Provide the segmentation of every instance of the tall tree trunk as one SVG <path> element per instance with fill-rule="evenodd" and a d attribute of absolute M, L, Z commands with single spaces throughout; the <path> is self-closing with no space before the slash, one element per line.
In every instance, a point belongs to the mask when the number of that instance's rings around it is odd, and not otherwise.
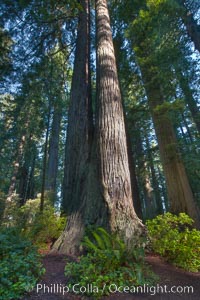
<path fill-rule="evenodd" d="M 19 178 L 20 176 L 19 183 L 18 192 L 20 200 L 20 206 L 23 206 L 25 204 L 26 200 L 26 194 L 28 182 L 28 177 L 29 173 L 28 168 L 26 163 L 25 161 L 23 165 L 20 169 L 20 171 Z"/>
<path fill-rule="evenodd" d="M 133 204 L 135 211 L 137 215 L 140 219 L 143 219 L 142 206 L 142 204 L 139 191 L 138 179 L 137 177 L 136 170 L 135 161 L 130 150 L 132 149 L 128 147 L 128 156 L 130 157 L 129 160 L 129 165 L 131 180 L 132 191 L 133 197 Z"/>
<path fill-rule="evenodd" d="M 53 204 L 55 203 L 56 199 L 56 187 L 58 168 L 58 162 L 59 142 L 60 126 L 61 122 L 62 114 L 61 110 L 57 104 L 54 108 L 53 118 L 51 132 L 49 144 L 49 149 L 47 167 L 46 177 L 45 190 L 50 192 L 50 196 Z"/>
<path fill-rule="evenodd" d="M 47 118 L 47 125 L 45 137 L 44 152 L 43 159 L 42 176 L 41 190 L 40 205 L 40 212 L 43 212 L 44 207 L 45 193 L 45 184 L 46 178 L 47 164 L 48 146 L 49 136 L 50 128 L 50 124 L 51 106 L 49 101 L 49 108 Z"/>
<path fill-rule="evenodd" d="M 121 234 L 128 243 L 136 240 L 136 234 L 143 232 L 144 227 L 136 215 L 133 206 L 131 186 L 124 119 L 121 98 L 117 76 L 116 65 L 112 40 L 107 4 L 105 0 L 102 1 L 98 0 L 96 4 L 97 30 L 97 100 L 96 129 L 91 155 L 90 154 L 88 135 L 89 130 L 88 115 L 89 110 L 86 101 L 88 94 L 80 91 L 79 89 L 84 86 L 83 73 L 80 79 L 81 84 L 77 90 L 78 94 L 76 105 L 80 105 L 79 111 L 85 118 L 80 121 L 77 115 L 77 110 L 74 114 L 73 122 L 77 122 L 79 126 L 72 127 L 72 131 L 76 130 L 76 134 L 80 137 L 81 142 L 78 143 L 77 148 L 73 148 L 73 155 L 67 166 L 70 168 L 76 168 L 76 176 L 70 186 L 65 182 L 65 192 L 73 186 L 74 196 L 70 191 L 65 205 L 68 203 L 67 211 L 70 212 L 66 229 L 54 246 L 54 251 L 58 249 L 60 253 L 71 253 L 76 251 L 79 246 L 80 242 L 85 226 L 89 224 L 104 226 L 112 231 Z M 74 76 L 81 73 L 80 62 L 85 71 L 87 62 L 84 58 L 89 56 L 86 50 L 81 61 L 79 52 L 87 49 L 86 44 L 88 33 L 88 1 L 82 1 L 84 9 L 80 14 L 80 20 L 77 41 L 77 49 L 74 69 L 78 67 L 78 74 L 74 72 Z M 72 162 L 72 157 L 74 160 L 74 153 L 77 165 Z M 87 160 L 90 160 L 90 168 L 87 167 Z M 70 138 L 68 129 L 68 139 Z M 82 129 L 87 128 L 87 131 Z"/>
<path fill-rule="evenodd" d="M 113 43 L 108 10 L 106 0 L 96 0 L 96 19 L 97 41 L 97 94 L 96 103 L 97 109 L 96 132 L 96 139 L 98 163 L 98 171 L 100 182 L 100 187 L 102 192 L 103 202 L 107 212 L 104 216 L 105 222 L 111 231 L 121 234 L 127 242 L 134 241 L 136 235 L 143 230 L 143 226 L 141 222 L 138 218 L 133 207 L 130 172 L 129 167 L 125 126 L 121 96 L 118 79 Z"/>
<path fill-rule="evenodd" d="M 152 150 L 150 147 L 149 140 L 147 136 L 146 137 L 146 143 L 148 151 L 147 155 L 148 157 L 149 165 L 151 172 L 152 181 L 153 189 L 154 190 L 153 193 L 155 199 L 156 207 L 156 215 L 164 213 L 164 209 L 163 208 L 161 196 L 159 188 L 159 183 L 158 179 L 156 175 L 156 171 L 154 165 L 154 163 L 152 155 Z"/>
<path fill-rule="evenodd" d="M 142 205 L 140 197 L 138 181 L 136 173 L 136 165 L 133 154 L 132 153 L 132 148 L 130 135 L 128 131 L 128 127 L 126 119 L 125 120 L 125 124 L 127 143 L 128 155 L 129 163 L 129 167 L 131 179 L 131 183 L 133 198 L 133 205 L 136 213 L 139 218 L 142 219 L 143 217 L 142 209 Z M 124 118 L 126 117 L 124 113 Z"/>
<path fill-rule="evenodd" d="M 156 111 L 159 105 L 161 105 L 164 101 L 161 89 L 159 83 L 157 74 L 152 74 L 151 71 L 152 67 L 150 68 L 142 67 L 141 70 L 143 79 L 145 83 L 145 87 L 152 115 L 159 147 L 161 159 L 166 180 L 167 189 L 170 206 L 170 211 L 176 214 L 180 212 L 184 212 L 194 219 L 196 227 L 200 228 L 200 223 L 199 212 L 193 196 L 193 195 L 188 179 L 183 162 L 180 155 L 175 134 L 172 123 L 170 117 L 166 111 Z"/>
<path fill-rule="evenodd" d="M 36 160 L 37 154 L 36 156 L 37 150 L 37 149 L 35 145 L 33 146 L 33 155 L 30 165 L 29 175 L 27 187 L 26 196 L 26 200 L 29 199 L 34 199 L 36 197 L 35 190 L 35 184 L 34 180 L 35 166 Z"/>
<path fill-rule="evenodd" d="M 71 93 L 71 97 L 69 111 L 67 135 L 65 155 L 64 177 L 63 184 L 63 200 L 62 205 L 63 209 L 67 214 L 67 224 L 65 230 L 55 244 L 52 251 L 58 251 L 61 253 L 74 253 L 79 251 L 80 242 L 83 235 L 84 229 L 85 198 L 85 193 L 90 156 L 91 142 L 92 142 L 93 126 L 90 74 L 90 63 L 89 56 L 90 58 L 89 30 L 90 25 L 89 8 L 89 0 L 81 0 L 80 3 L 83 9 L 79 13 L 79 20 L 76 45 L 75 57 Z"/>
<path fill-rule="evenodd" d="M 25 134 L 21 136 L 21 139 L 18 146 L 16 158 L 14 162 L 14 168 L 9 188 L 7 200 L 9 202 L 11 202 L 16 189 L 17 178 L 19 171 L 20 168 L 22 164 L 22 160 L 24 152 L 24 149 L 26 138 Z"/>
<path fill-rule="evenodd" d="M 3 215 L 3 220 L 9 219 L 8 218 L 8 214 L 7 216 L 10 206 L 12 205 L 13 199 L 16 193 L 17 183 L 17 179 L 19 172 L 21 165 L 22 167 L 22 162 L 24 153 L 24 149 L 26 140 L 26 136 L 24 132 L 21 137 L 18 146 L 16 156 L 16 158 L 14 162 L 13 171 L 11 179 L 7 197 L 5 203 L 5 205 Z"/>
<path fill-rule="evenodd" d="M 72 83 L 71 94 L 71 98 L 69 110 L 68 124 L 65 159 L 63 190 L 63 208 L 66 213 L 71 213 L 79 207 L 80 203 L 82 186 L 84 182 L 85 166 L 88 159 L 89 151 L 89 142 L 92 124 L 91 105 L 91 97 L 89 89 L 90 85 L 88 61 L 89 55 L 88 35 L 89 31 L 89 21 L 88 0 L 79 1 L 84 9 L 79 14 L 79 21 L 77 37 L 76 50 Z"/>
<path fill-rule="evenodd" d="M 184 113 L 181 114 L 182 116 L 183 123 L 185 127 L 187 130 L 187 134 L 189 138 L 190 144 L 193 144 L 194 141 L 189 127 L 185 116 Z M 187 145 L 187 142 L 186 143 Z"/>
<path fill-rule="evenodd" d="M 140 178 L 141 186 L 141 190 L 143 191 L 144 203 L 144 217 L 145 219 L 153 217 L 155 213 L 154 201 L 153 196 L 153 190 L 151 186 L 151 183 L 148 170 L 147 168 L 147 164 L 142 143 L 141 135 L 139 131 L 137 134 L 136 141 L 136 149 L 138 160 L 138 166 Z M 136 131 L 136 124 L 133 124 L 134 127 L 134 131 Z"/>
<path fill-rule="evenodd" d="M 193 119 L 196 125 L 196 127 L 199 133 L 200 133 L 200 110 L 193 96 L 192 90 L 191 89 L 189 85 L 188 79 L 182 74 L 182 72 L 178 74 L 179 76 L 179 78 L 180 86 L 183 92 L 185 98 L 185 102 L 187 103 Z"/>
<path fill-rule="evenodd" d="M 26 143 L 27 146 L 25 147 L 24 160 L 23 166 L 20 169 L 18 177 L 19 179 L 18 189 L 17 190 L 17 194 L 19 194 L 20 202 L 20 206 L 24 205 L 25 204 L 27 199 L 34 199 L 34 182 L 33 184 L 34 178 L 34 172 L 36 156 L 37 148 L 33 140 L 32 141 L 32 136 L 31 133 Z"/>
<path fill-rule="evenodd" d="M 144 167 L 143 172 L 144 170 L 143 177 L 144 192 L 145 204 L 146 210 L 145 215 L 145 219 L 153 219 L 151 218 L 155 217 L 155 208 L 153 194 L 153 189 L 151 185 L 151 183 L 147 166 L 147 162 L 145 160 L 144 165 Z"/>
<path fill-rule="evenodd" d="M 186 6 L 184 2 L 184 0 L 176 0 L 180 6 L 183 10 L 182 15 L 182 19 L 185 26 L 188 34 L 194 44 L 196 50 L 197 49 L 200 53 L 200 26 L 194 18 L 193 13 L 190 12 Z"/>

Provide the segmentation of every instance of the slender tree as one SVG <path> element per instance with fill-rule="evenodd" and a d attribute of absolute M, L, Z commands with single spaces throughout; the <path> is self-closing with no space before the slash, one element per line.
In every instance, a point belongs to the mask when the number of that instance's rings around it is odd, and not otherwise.
<path fill-rule="evenodd" d="M 45 190 L 50 192 L 50 197 L 53 203 L 55 203 L 56 199 L 56 187 L 58 170 L 58 166 L 59 156 L 58 158 L 59 150 L 59 142 L 62 113 L 62 110 L 58 104 L 54 106 L 53 118 L 52 122 L 50 138 L 49 144 L 48 157 L 47 168 L 46 177 Z"/>

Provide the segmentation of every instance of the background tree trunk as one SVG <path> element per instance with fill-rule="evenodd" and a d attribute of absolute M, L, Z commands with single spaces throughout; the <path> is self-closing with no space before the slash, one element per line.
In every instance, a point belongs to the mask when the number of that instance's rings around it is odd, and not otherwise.
<path fill-rule="evenodd" d="M 40 206 L 40 210 L 42 213 L 44 208 L 45 192 L 45 185 L 46 177 L 47 165 L 48 147 L 49 136 L 50 128 L 50 120 L 51 106 L 49 102 L 49 106 L 47 120 L 47 126 L 45 135 L 44 152 L 43 160 L 42 177 L 41 189 Z"/>
<path fill-rule="evenodd" d="M 179 77 L 180 87 L 182 90 L 184 95 L 185 101 L 188 105 L 190 111 L 197 128 L 197 129 L 200 134 L 200 110 L 193 96 L 193 94 L 191 88 L 190 88 L 188 79 L 182 73 L 177 71 L 177 76 Z"/>
<path fill-rule="evenodd" d="M 196 50 L 197 49 L 200 53 L 200 26 L 194 18 L 193 13 L 191 13 L 189 9 L 186 6 L 184 2 L 184 0 L 176 0 L 177 2 L 183 10 L 182 17 L 183 22 L 186 27 L 187 32 L 189 36 L 194 44 Z"/>
<path fill-rule="evenodd" d="M 147 153 L 149 164 L 149 165 L 151 172 L 152 183 L 154 199 L 155 199 L 156 209 L 154 212 L 154 216 L 157 215 L 162 214 L 164 213 L 164 209 L 163 209 L 161 193 L 160 192 L 158 180 L 156 175 L 156 171 L 153 163 L 152 150 L 150 147 L 148 137 L 145 138 L 148 151 Z"/>
<path fill-rule="evenodd" d="M 19 171 L 20 167 L 22 166 L 22 162 L 24 153 L 24 149 L 26 140 L 26 136 L 24 133 L 21 137 L 18 147 L 17 152 L 16 158 L 14 162 L 14 166 L 13 173 L 12 175 L 10 184 L 8 193 L 7 202 L 11 202 L 12 200 L 13 195 L 14 195 L 16 190 L 17 178 Z"/>
<path fill-rule="evenodd" d="M 58 161 L 59 143 L 60 125 L 62 116 L 62 112 L 59 106 L 55 106 L 54 109 L 52 125 L 51 134 L 49 144 L 48 162 L 47 165 L 46 179 L 45 190 L 50 192 L 50 195 L 49 195 L 51 199 L 53 204 L 56 202 L 56 188 L 58 168 Z"/>
<path fill-rule="evenodd" d="M 150 108 L 151 110 L 156 133 L 163 169 L 165 175 L 170 209 L 171 212 L 176 214 L 182 212 L 187 213 L 190 217 L 194 219 L 196 227 L 200 227 L 199 211 L 194 199 L 193 195 L 185 169 L 185 168 L 180 155 L 176 138 L 172 123 L 168 114 L 168 112 L 156 111 L 159 105 L 161 105 L 164 101 L 160 86 L 157 79 L 155 82 L 155 78 L 158 78 L 156 74 L 152 74 L 146 68 L 142 68 L 142 75 L 146 86 L 146 90 Z"/>

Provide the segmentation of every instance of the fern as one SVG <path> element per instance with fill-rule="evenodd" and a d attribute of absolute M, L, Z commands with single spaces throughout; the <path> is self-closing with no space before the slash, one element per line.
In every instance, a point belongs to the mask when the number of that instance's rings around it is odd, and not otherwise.
<path fill-rule="evenodd" d="M 124 285 L 124 286 L 135 285 L 135 286 L 147 283 L 153 284 L 154 280 L 154 277 L 151 272 L 140 257 L 143 252 L 138 249 L 127 249 L 124 242 L 115 234 L 115 235 L 109 233 L 103 228 L 100 227 L 95 229 L 90 228 L 84 238 L 83 243 L 84 247 L 89 251 L 85 255 L 81 256 L 79 261 L 75 263 L 69 262 L 65 268 L 65 275 L 70 277 L 70 286 L 78 282 L 85 287 L 90 281 L 94 285 L 99 287 L 99 293 L 95 295 L 94 299 L 99 299 L 104 295 L 108 295 L 110 292 L 108 288 L 111 284 L 115 283 L 117 286 Z M 93 292 L 89 291 L 86 294 L 93 296 Z M 136 258 L 137 254 L 139 257 L 138 261 Z"/>
<path fill-rule="evenodd" d="M 98 248 L 102 250 L 105 250 L 106 248 L 106 244 L 105 246 L 104 240 L 102 236 L 102 235 L 97 233 L 97 229 L 96 231 L 92 231 L 92 234 L 95 240 L 95 244 L 96 243 Z"/>
<path fill-rule="evenodd" d="M 95 243 L 94 243 L 90 240 L 88 236 L 85 236 L 82 245 L 83 243 L 83 245 L 87 250 L 92 251 L 90 250 L 94 251 L 98 251 L 98 248 Z"/>
<path fill-rule="evenodd" d="M 115 250 L 120 252 L 124 252 L 126 247 L 125 248 L 125 243 L 121 240 L 115 235 L 113 234 L 109 234 L 106 230 L 101 227 L 97 227 L 99 228 L 89 230 L 87 235 L 84 237 L 82 245 L 89 251 L 96 251 Z"/>
<path fill-rule="evenodd" d="M 104 241 L 105 248 L 103 249 L 111 249 L 113 245 L 112 238 L 110 234 L 104 229 L 102 227 L 98 227 L 100 228 L 97 228 L 97 230 L 101 235 L 101 237 Z"/>

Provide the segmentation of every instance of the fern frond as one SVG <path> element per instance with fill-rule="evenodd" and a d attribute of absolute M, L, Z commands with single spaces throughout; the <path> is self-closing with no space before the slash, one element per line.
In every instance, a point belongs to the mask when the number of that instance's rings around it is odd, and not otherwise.
<path fill-rule="evenodd" d="M 98 251 L 98 248 L 95 243 L 90 240 L 88 236 L 85 236 L 83 240 L 83 243 L 82 243 L 85 248 L 90 251 L 92 250 L 94 251 Z"/>
<path fill-rule="evenodd" d="M 104 228 L 100 227 L 96 229 L 98 230 L 97 231 L 101 234 L 101 236 L 104 241 L 105 246 L 106 248 L 104 249 L 112 249 L 113 247 L 112 248 L 113 244 L 112 241 L 112 237 Z"/>
<path fill-rule="evenodd" d="M 106 248 L 106 244 L 105 246 L 104 240 L 101 235 L 97 233 L 97 229 L 96 231 L 92 231 L 92 234 L 94 238 L 97 245 L 98 249 L 105 250 Z"/>

